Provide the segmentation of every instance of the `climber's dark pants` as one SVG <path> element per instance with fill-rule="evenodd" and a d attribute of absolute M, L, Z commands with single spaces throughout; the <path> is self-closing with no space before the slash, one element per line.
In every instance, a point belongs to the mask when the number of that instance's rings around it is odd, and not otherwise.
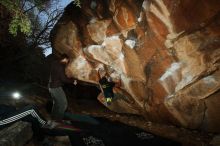
<path fill-rule="evenodd" d="M 63 89 L 61 88 L 63 87 L 58 87 L 56 88 L 49 88 L 49 91 L 53 99 L 52 115 L 52 118 L 58 120 L 62 120 L 64 116 L 64 114 L 68 106 L 67 98 Z"/>

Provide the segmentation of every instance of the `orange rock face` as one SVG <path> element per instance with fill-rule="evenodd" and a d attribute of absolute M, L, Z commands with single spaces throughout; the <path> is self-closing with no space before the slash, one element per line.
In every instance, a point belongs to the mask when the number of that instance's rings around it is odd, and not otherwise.
<path fill-rule="evenodd" d="M 104 64 L 110 72 L 113 79 L 121 78 L 122 84 L 116 97 L 120 96 L 109 109 L 118 112 L 140 114 L 153 121 L 167 123 L 177 124 L 188 128 L 197 129 L 202 129 L 213 132 L 220 132 L 219 124 L 220 107 L 219 109 L 220 98 L 219 94 L 220 82 L 219 64 L 220 54 L 220 0 L 142 0 L 138 1 L 132 0 L 111 0 L 107 1 L 99 0 L 87 0 L 82 2 L 82 8 L 78 8 L 72 3 L 67 6 L 62 17 L 56 25 L 52 32 L 51 39 L 55 53 L 67 54 L 70 57 L 71 61 L 66 69 L 69 75 L 83 81 L 98 84 L 97 71 Z M 102 102 L 101 98 L 98 99 Z"/>

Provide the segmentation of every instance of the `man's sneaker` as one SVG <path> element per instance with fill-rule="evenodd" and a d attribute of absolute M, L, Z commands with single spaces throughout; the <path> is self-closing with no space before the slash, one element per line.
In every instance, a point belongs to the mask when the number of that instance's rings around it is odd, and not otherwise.
<path fill-rule="evenodd" d="M 47 123 L 46 124 L 42 126 L 42 128 L 51 129 L 55 128 L 58 124 L 59 125 L 60 124 L 54 121 L 47 121 Z"/>
<path fill-rule="evenodd" d="M 72 124 L 71 121 L 67 120 L 62 120 L 62 123 L 67 125 L 71 125 Z"/>

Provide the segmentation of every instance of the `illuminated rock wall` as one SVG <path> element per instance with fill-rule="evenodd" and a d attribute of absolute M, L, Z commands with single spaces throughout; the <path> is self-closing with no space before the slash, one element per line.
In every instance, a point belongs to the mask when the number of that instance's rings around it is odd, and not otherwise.
<path fill-rule="evenodd" d="M 84 81 L 97 84 L 98 80 L 97 75 L 97 69 L 101 66 L 106 65 L 113 78 L 121 78 L 122 84 L 119 94 L 122 96 L 110 109 L 118 112 L 140 114 L 153 121 L 165 123 L 171 123 L 194 129 L 202 129 L 216 132 L 220 131 L 218 124 L 220 121 L 220 94 L 219 90 L 220 86 L 219 66 L 220 52 L 220 0 L 117 0 L 82 0 L 82 8 L 77 8 L 72 3 L 67 6 L 63 15 L 51 33 L 51 39 L 54 53 L 65 53 L 70 57 L 71 61 L 66 69 L 66 74 Z"/>

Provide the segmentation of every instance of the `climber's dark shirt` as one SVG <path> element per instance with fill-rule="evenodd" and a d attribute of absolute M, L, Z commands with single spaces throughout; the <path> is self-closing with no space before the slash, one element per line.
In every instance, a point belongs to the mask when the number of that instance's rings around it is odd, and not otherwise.
<path fill-rule="evenodd" d="M 54 58 L 51 64 L 51 70 L 50 75 L 49 88 L 55 88 L 63 86 L 64 83 L 72 83 L 73 81 L 65 75 L 65 65 L 61 64 L 59 60 L 55 58 L 55 60 Z"/>
<path fill-rule="evenodd" d="M 113 82 L 109 82 L 106 77 L 102 77 L 99 81 L 100 84 L 102 89 L 103 89 L 104 94 L 105 98 L 113 98 L 114 97 L 113 88 L 115 85 L 115 83 Z"/>

